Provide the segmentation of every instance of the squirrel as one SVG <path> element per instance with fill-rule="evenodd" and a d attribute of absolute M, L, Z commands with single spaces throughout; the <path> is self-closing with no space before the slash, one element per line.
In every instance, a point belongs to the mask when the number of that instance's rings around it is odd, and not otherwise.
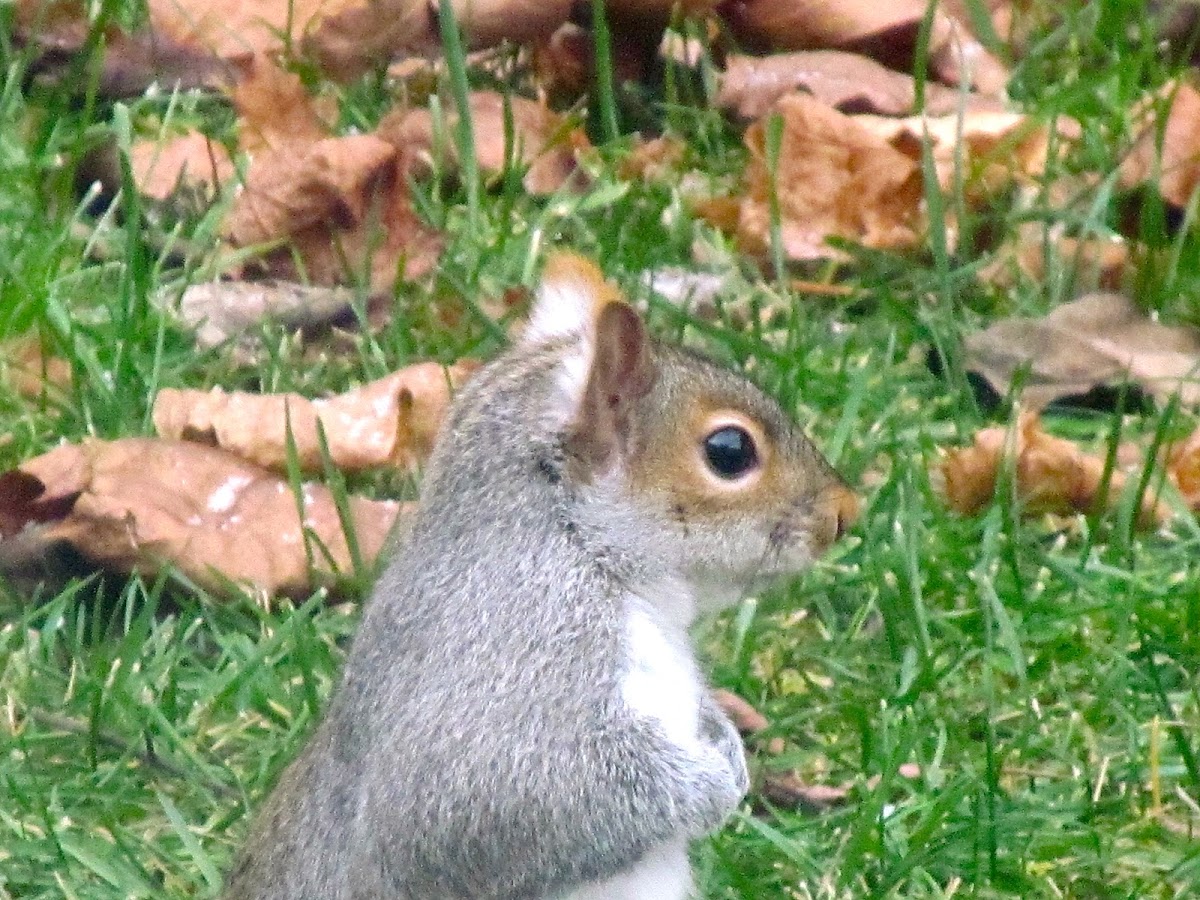
<path fill-rule="evenodd" d="M 729 605 L 775 576 L 802 570 L 846 530 L 857 514 L 857 498 L 781 407 L 741 375 L 650 337 L 639 316 L 589 260 L 565 252 L 548 259 L 525 331 L 515 346 L 475 374 L 451 407 L 425 472 L 419 509 L 368 602 L 326 717 L 265 802 L 225 884 L 225 900 L 682 900 L 693 895 L 688 843 L 717 829 L 745 797 L 749 782 L 741 737 L 710 695 L 688 642 L 687 629 L 699 613 Z"/>

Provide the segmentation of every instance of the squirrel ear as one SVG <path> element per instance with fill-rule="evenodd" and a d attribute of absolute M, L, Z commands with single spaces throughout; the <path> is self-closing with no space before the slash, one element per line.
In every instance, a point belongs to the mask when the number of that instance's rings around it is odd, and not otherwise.
<path fill-rule="evenodd" d="M 617 289 L 606 281 L 601 271 L 593 262 L 577 254 L 559 251 L 547 260 L 521 343 L 528 345 L 543 343 L 551 340 L 575 337 L 591 338 L 601 311 L 608 304 L 621 298 Z"/>
<path fill-rule="evenodd" d="M 632 405 L 650 391 L 656 374 L 645 327 L 635 311 L 624 301 L 606 303 L 596 318 L 593 352 L 585 386 L 567 433 L 566 448 L 580 478 L 585 481 L 607 470 L 618 453 L 625 449 L 629 439 Z"/>

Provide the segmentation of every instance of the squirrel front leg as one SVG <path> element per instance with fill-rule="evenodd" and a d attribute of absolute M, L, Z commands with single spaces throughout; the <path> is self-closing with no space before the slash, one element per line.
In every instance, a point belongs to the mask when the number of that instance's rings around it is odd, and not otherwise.
<path fill-rule="evenodd" d="M 710 692 L 705 692 L 701 701 L 700 712 L 700 723 L 702 739 L 713 746 L 727 763 L 732 778 L 740 791 L 739 801 L 749 791 L 750 781 L 743 739 L 734 724 L 720 707 Z"/>

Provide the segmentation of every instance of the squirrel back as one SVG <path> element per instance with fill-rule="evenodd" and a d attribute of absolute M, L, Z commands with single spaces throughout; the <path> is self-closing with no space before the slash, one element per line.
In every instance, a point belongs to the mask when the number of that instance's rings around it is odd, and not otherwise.
<path fill-rule="evenodd" d="M 590 262 L 562 254 L 549 261 L 527 330 L 516 346 L 480 371 L 457 397 L 431 457 L 413 525 L 368 602 L 339 689 L 320 728 L 269 798 L 226 887 L 228 900 L 557 900 L 562 897 L 664 897 L 687 894 L 686 841 L 716 828 L 742 798 L 748 784 L 740 739 L 709 696 L 688 646 L 686 630 L 700 610 L 730 603 L 769 578 L 802 569 L 841 534 L 855 514 L 854 496 L 778 405 L 743 378 L 693 354 L 658 343 Z"/>

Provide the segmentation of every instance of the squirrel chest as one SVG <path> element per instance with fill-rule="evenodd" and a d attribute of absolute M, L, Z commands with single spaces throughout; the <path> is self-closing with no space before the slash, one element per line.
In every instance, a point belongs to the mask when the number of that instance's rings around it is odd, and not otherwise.
<path fill-rule="evenodd" d="M 681 627 L 664 624 L 648 602 L 632 595 L 626 603 L 623 639 L 625 656 L 620 685 L 623 702 L 635 717 L 652 722 L 674 744 L 682 748 L 693 748 L 699 741 L 700 708 L 703 686 L 694 662 L 685 645 L 686 634 Z"/>

